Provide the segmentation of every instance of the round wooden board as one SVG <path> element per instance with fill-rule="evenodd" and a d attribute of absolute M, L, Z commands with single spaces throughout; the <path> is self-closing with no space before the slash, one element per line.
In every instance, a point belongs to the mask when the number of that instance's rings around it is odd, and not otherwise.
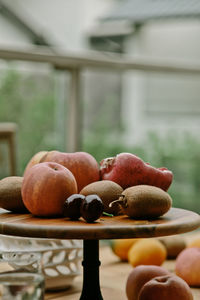
<path fill-rule="evenodd" d="M 196 230 L 200 225 L 200 216 L 196 213 L 187 210 L 176 208 L 172 208 L 163 216 L 154 220 L 134 220 L 124 215 L 112 217 L 102 217 L 94 223 L 87 223 L 81 219 L 77 221 L 71 221 L 65 218 L 41 218 L 35 217 L 30 214 L 24 214 L 2 213 L 0 215 L 0 234 L 19 236 L 27 237 L 69 239 L 80 239 L 84 240 L 91 239 L 109 239 L 132 238 L 154 237 L 178 234 Z"/>

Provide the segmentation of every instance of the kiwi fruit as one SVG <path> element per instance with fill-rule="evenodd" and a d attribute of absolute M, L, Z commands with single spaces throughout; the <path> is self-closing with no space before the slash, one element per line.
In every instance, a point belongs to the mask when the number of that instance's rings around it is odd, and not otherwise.
<path fill-rule="evenodd" d="M 176 258 L 180 252 L 184 250 L 186 247 L 186 242 L 184 238 L 180 236 L 177 235 L 175 236 L 161 237 L 157 239 L 165 246 L 165 247 L 167 251 L 167 258 L 170 259 L 176 259 Z"/>
<path fill-rule="evenodd" d="M 104 208 L 104 212 L 111 214 L 117 215 L 121 213 L 121 208 L 117 204 L 112 206 L 113 207 L 109 207 L 109 204 L 113 201 L 119 198 L 119 196 L 123 191 L 122 187 L 116 183 L 112 181 L 108 180 L 100 180 L 102 181 L 98 181 L 91 183 L 83 188 L 79 193 L 85 196 L 86 196 L 94 194 L 98 195 L 101 199 L 103 203 Z"/>
<path fill-rule="evenodd" d="M 23 202 L 21 194 L 21 189 L 22 185 L 23 177 L 17 176 L 10 176 L 4 178 L 0 180 L 0 207 L 7 210 L 17 213 L 20 213 L 27 212 L 27 210 Z"/>
<path fill-rule="evenodd" d="M 153 219 L 159 217 L 163 215 L 171 208 L 172 204 L 172 200 L 169 194 L 161 189 L 157 187 L 148 185 L 139 185 L 131 187 L 124 190 L 119 199 L 110 204 L 110 206 L 117 203 L 122 207 L 124 214 L 125 214 L 132 218 L 139 219 Z"/>

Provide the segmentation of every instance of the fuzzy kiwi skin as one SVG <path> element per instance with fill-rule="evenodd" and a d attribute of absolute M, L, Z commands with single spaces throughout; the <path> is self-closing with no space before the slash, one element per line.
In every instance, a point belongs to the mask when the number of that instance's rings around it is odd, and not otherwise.
<path fill-rule="evenodd" d="M 165 214 L 172 206 L 172 200 L 169 194 L 158 187 L 146 185 L 139 185 L 128 188 L 123 191 L 122 195 L 119 199 L 119 201 L 121 197 L 121 205 L 125 214 L 132 218 L 139 219 L 145 218 L 150 219 L 156 218 L 161 216 Z"/>
<path fill-rule="evenodd" d="M 112 201 L 117 200 L 119 196 L 123 191 L 122 187 L 116 183 L 112 181 L 108 180 L 100 180 L 102 181 L 97 181 L 90 184 L 84 187 L 79 193 L 85 196 L 92 194 L 94 194 L 98 195 L 101 199 L 103 203 L 104 207 L 104 212 L 111 214 L 117 215 L 121 214 L 121 210 L 120 205 L 116 204 L 111 207 L 109 207 L 109 205 Z"/>
<path fill-rule="evenodd" d="M 167 253 L 167 258 L 170 259 L 176 259 L 176 258 L 179 254 L 181 252 L 186 248 L 186 240 L 181 236 L 175 235 L 177 236 L 173 236 L 161 237 L 157 239 L 166 247 Z"/>
<path fill-rule="evenodd" d="M 16 176 L 10 176 L 4 178 L 0 180 L 0 207 L 7 210 L 17 213 L 22 213 L 26 212 L 27 214 L 27 210 L 23 202 L 21 194 L 21 189 L 23 178 L 24 177 Z"/>

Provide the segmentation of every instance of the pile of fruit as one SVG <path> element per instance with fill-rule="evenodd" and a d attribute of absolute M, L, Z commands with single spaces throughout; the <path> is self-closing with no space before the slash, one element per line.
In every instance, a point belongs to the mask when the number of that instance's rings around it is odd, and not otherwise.
<path fill-rule="evenodd" d="M 166 259 L 176 259 L 179 254 L 185 249 L 187 245 L 185 239 L 181 236 L 177 235 L 175 236 L 171 236 L 155 238 L 143 238 L 121 239 L 116 239 L 111 241 L 110 245 L 113 252 L 119 259 L 119 260 L 124 262 L 128 262 L 134 267 L 141 265 L 157 265 L 159 266 L 163 264 Z"/>
<path fill-rule="evenodd" d="M 160 299 L 164 300 L 173 299 L 192 300 L 193 298 L 190 287 L 200 287 L 200 281 L 199 261 L 200 255 L 200 238 L 197 238 L 188 243 L 184 235 L 177 236 L 173 236 L 158 238 L 152 238 L 146 239 L 142 238 L 138 239 L 122 239 L 112 240 L 111 247 L 114 254 L 123 262 L 127 262 L 133 266 L 132 271 L 128 274 L 126 282 L 126 294 L 128 300 L 155 300 Z M 169 272 L 166 268 L 161 266 L 164 263 L 166 259 L 174 259 L 174 270 Z"/>
<path fill-rule="evenodd" d="M 12 176 L 0 180 L 0 207 L 15 213 L 30 213 L 35 216 L 53 218 L 58 216 L 66 219 L 75 221 L 82 219 L 89 223 L 98 220 L 104 213 L 110 216 L 123 214 L 134 219 L 150 219 L 157 218 L 165 214 L 172 207 L 172 200 L 167 191 L 173 180 L 173 173 L 165 168 L 155 168 L 132 153 L 121 153 L 113 157 L 103 159 L 99 164 L 91 154 L 84 152 L 67 153 L 56 151 L 42 151 L 35 154 L 28 163 L 22 177 Z M 140 239 L 114 240 L 112 244 L 112 251 L 123 261 L 127 261 L 134 267 L 127 280 L 126 292 L 128 300 L 180 299 L 189 300 L 193 299 L 190 289 L 188 285 L 200 285 L 199 261 L 200 247 L 186 247 L 182 241 L 175 242 L 161 238 L 159 239 Z M 160 266 L 168 258 L 176 258 L 176 275 L 171 274 Z M 199 275 L 194 277 L 194 273 Z"/>
<path fill-rule="evenodd" d="M 29 212 L 36 216 L 43 217 L 50 217 L 63 216 L 75 220 L 81 217 L 87 222 L 93 222 L 99 218 L 104 213 L 112 215 L 125 214 L 132 218 L 138 219 L 147 218 L 156 218 L 166 213 L 170 208 L 172 204 L 172 200 L 167 191 L 172 181 L 173 177 L 173 173 L 165 168 L 156 168 L 152 166 L 133 154 L 129 153 L 121 153 L 111 158 L 107 158 L 98 163 L 94 157 L 86 152 L 82 152 L 68 153 L 56 151 L 42 151 L 35 154 L 28 163 L 25 169 L 23 177 L 12 176 L 4 178 L 0 182 L 0 207 L 17 213 Z"/>
<path fill-rule="evenodd" d="M 133 266 L 132 271 L 128 274 L 126 282 L 126 292 L 128 300 L 146 300 L 163 299 L 161 300 L 176 299 L 190 300 L 194 298 L 189 287 L 200 287 L 200 237 L 193 238 L 192 240 L 187 241 L 184 234 L 166 237 L 143 239 L 145 238 L 133 239 L 120 239 L 112 240 L 110 245 L 113 252 L 122 262 L 127 262 Z M 174 269 L 169 272 L 166 268 L 161 266 L 167 258 L 169 260 L 174 259 Z"/>
<path fill-rule="evenodd" d="M 193 296 L 189 286 L 183 279 L 176 275 L 168 271 L 164 268 L 159 266 L 151 265 L 152 266 L 144 265 L 140 265 L 133 269 L 129 275 L 127 280 L 126 289 L 126 293 L 128 300 L 170 300 L 168 299 L 175 300 L 193 300 Z"/>

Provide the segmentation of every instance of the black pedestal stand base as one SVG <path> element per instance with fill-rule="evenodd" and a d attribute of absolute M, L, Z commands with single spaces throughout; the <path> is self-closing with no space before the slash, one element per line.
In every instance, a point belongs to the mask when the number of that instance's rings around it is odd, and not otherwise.
<path fill-rule="evenodd" d="M 82 293 L 80 299 L 81 300 L 103 300 L 103 298 L 101 294 L 99 278 L 99 268 L 100 264 L 99 257 L 99 240 L 84 240 L 83 249 L 83 263 L 82 261 L 83 268 L 83 282 Z"/>

